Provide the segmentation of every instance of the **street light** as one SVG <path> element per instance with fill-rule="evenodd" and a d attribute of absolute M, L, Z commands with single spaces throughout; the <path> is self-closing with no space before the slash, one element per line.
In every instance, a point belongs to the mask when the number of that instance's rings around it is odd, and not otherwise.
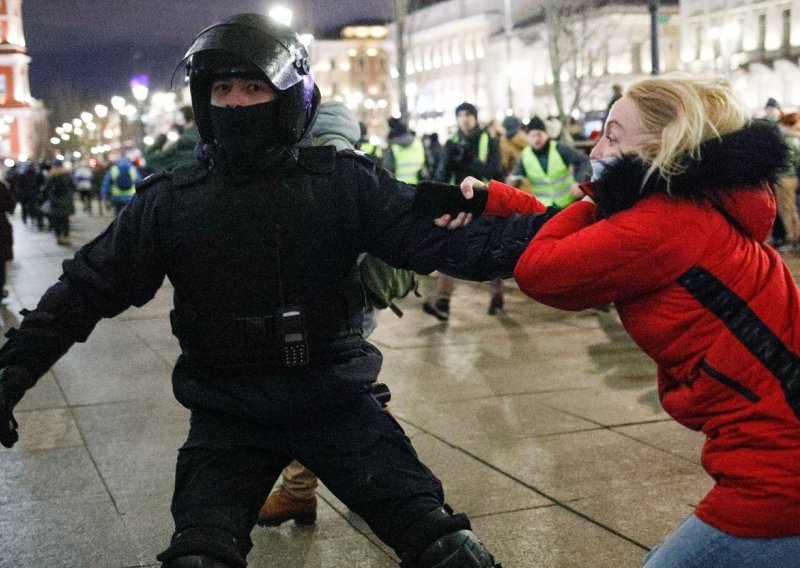
<path fill-rule="evenodd" d="M 145 135 L 145 121 L 144 117 L 145 111 L 144 104 L 147 99 L 149 91 L 149 79 L 148 75 L 143 73 L 132 76 L 129 84 L 134 98 L 137 102 L 136 108 L 131 105 L 126 106 L 124 113 L 130 121 L 138 111 L 139 134 L 139 144 L 142 145 Z"/>
<path fill-rule="evenodd" d="M 115 110 L 120 111 L 125 108 L 127 104 L 126 100 L 122 97 L 116 95 L 111 97 L 111 105 Z"/>
<path fill-rule="evenodd" d="M 103 118 L 107 117 L 108 113 L 109 110 L 107 106 L 100 104 L 99 104 L 94 107 L 95 114 L 99 117 L 98 118 L 104 119 Z"/>
<path fill-rule="evenodd" d="M 293 18 L 293 14 L 292 10 L 284 6 L 280 5 L 276 5 L 269 9 L 268 13 L 269 17 L 289 27 L 291 24 Z"/>
<path fill-rule="evenodd" d="M 149 91 L 148 86 L 141 84 L 133 84 L 131 87 L 132 93 L 134 97 L 139 103 L 143 103 L 147 98 Z"/>

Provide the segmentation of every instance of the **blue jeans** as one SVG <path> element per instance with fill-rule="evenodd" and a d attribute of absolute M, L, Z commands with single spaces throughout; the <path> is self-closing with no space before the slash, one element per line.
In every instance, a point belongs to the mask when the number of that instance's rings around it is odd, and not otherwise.
<path fill-rule="evenodd" d="M 642 568 L 781 568 L 800 567 L 800 536 L 773 538 L 756 538 L 736 537 L 711 526 L 692 515 L 687 519 L 659 545 L 652 549 L 642 561 Z"/>

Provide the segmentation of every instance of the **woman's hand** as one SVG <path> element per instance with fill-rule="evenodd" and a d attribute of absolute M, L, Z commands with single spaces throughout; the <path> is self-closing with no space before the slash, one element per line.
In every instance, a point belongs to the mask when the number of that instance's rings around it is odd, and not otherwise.
<path fill-rule="evenodd" d="M 474 195 L 474 189 L 483 190 L 487 189 L 487 185 L 483 182 L 472 176 L 468 176 L 460 183 L 460 188 L 462 193 L 466 199 L 471 199 Z"/>

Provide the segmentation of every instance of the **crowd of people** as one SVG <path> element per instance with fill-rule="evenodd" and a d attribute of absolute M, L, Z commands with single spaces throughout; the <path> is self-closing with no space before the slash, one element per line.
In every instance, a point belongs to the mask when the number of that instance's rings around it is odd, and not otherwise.
<path fill-rule="evenodd" d="M 422 309 L 447 322 L 455 278 L 490 282 L 489 315 L 504 311 L 502 279 L 514 276 L 524 294 L 559 309 L 578 310 L 614 303 L 631 338 L 658 364 L 659 395 L 664 409 L 680 423 L 707 436 L 701 462 L 716 483 L 694 513 L 643 560 L 645 568 L 728 566 L 790 566 L 800 555 L 800 343 L 792 325 L 800 315 L 800 292 L 779 253 L 766 243 L 778 212 L 786 231 L 782 244 L 772 232 L 772 245 L 794 250 L 800 240 L 796 203 L 799 117 L 768 101 L 766 122 L 751 120 L 726 79 L 677 76 L 646 79 L 614 94 L 604 130 L 589 156 L 551 137 L 544 119 L 535 116 L 525 125 L 512 115 L 490 128 L 479 125 L 477 107 L 465 101 L 454 110 L 458 129 L 442 146 L 432 135 L 418 139 L 403 121 L 391 121 L 387 147 L 372 146 L 343 105 L 322 103 L 311 74 L 306 49 L 292 30 L 261 15 L 241 14 L 200 31 L 183 61 L 192 97 L 192 133 L 177 148 L 153 147 L 151 160 L 171 164 L 143 181 L 138 167 L 124 156 L 104 169 L 98 192 L 112 203 L 116 216 L 108 230 L 80 250 L 0 350 L 0 444 L 11 448 L 19 438 L 12 410 L 45 372 L 77 342 L 85 341 L 99 321 L 151 300 L 167 276 L 173 285 L 175 306 L 169 319 L 182 351 L 173 371 L 173 394 L 192 413 L 188 439 L 179 452 L 172 506 L 176 532 L 158 558 L 166 568 L 244 568 L 254 524 L 314 523 L 316 476 L 411 568 L 500 568 L 465 516 L 446 505 L 440 479 L 421 462 L 404 431 L 385 409 L 374 389 L 383 356 L 367 339 L 371 323 L 358 268 L 367 254 L 396 267 L 424 274 L 440 271 L 435 290 Z M 93 193 L 94 173 L 53 162 L 46 174 L 34 171 L 35 201 L 22 188 L 26 165 L 9 176 L 10 188 L 35 226 L 46 218 L 61 244 L 66 244 L 76 191 Z M 0 192 L 0 208 L 7 212 L 14 202 Z M 269 494 L 281 474 L 286 490 Z M 280 510 L 291 502 L 305 501 L 304 507 Z M 302 498 L 291 484 L 304 482 Z"/>

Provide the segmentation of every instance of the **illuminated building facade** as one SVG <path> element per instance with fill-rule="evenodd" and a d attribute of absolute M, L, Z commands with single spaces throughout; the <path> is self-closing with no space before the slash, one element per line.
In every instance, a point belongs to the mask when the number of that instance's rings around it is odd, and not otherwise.
<path fill-rule="evenodd" d="M 37 155 L 40 127 L 45 118 L 45 113 L 40 102 L 31 97 L 28 70 L 30 59 L 26 52 L 21 10 L 21 0 L 0 0 L 0 159 L 24 160 Z"/>

